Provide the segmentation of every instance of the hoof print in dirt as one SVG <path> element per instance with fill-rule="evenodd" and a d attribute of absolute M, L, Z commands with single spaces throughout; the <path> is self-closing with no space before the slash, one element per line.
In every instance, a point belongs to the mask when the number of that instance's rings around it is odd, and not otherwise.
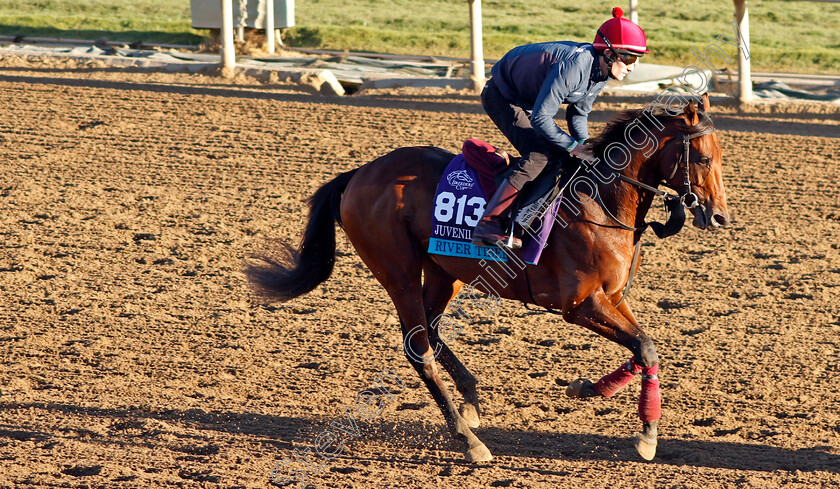
<path fill-rule="evenodd" d="M 153 234 L 149 233 L 137 233 L 133 236 L 133 240 L 137 243 L 139 243 L 143 241 L 155 241 L 157 237 Z"/>
<path fill-rule="evenodd" d="M 685 304 L 665 298 L 657 302 L 657 306 L 664 310 L 668 310 L 685 308 L 686 306 Z"/>
<path fill-rule="evenodd" d="M 420 410 L 428 406 L 428 402 L 420 402 L 416 403 L 403 403 L 396 407 L 396 411 L 409 410 Z"/>
<path fill-rule="evenodd" d="M 79 123 L 78 129 L 83 131 L 86 130 L 94 128 L 101 125 L 106 125 L 106 123 L 102 121 L 96 120 L 88 122 L 80 124 Z"/>
<path fill-rule="evenodd" d="M 191 480 L 199 482 L 207 482 L 216 483 L 220 482 L 220 477 L 213 475 L 208 471 L 197 471 L 181 470 L 178 474 L 182 479 Z"/>
<path fill-rule="evenodd" d="M 514 479 L 506 479 L 502 480 L 498 480 L 494 481 L 489 484 L 490 487 L 511 487 L 514 482 Z"/>
<path fill-rule="evenodd" d="M 102 470 L 103 466 L 99 465 L 93 466 L 80 466 L 68 467 L 60 471 L 64 474 L 76 477 L 83 477 L 90 476 L 99 475 Z"/>

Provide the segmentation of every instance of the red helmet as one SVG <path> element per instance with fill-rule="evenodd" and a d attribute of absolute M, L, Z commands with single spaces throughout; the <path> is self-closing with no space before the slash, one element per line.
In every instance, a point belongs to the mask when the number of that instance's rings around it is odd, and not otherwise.
<path fill-rule="evenodd" d="M 638 55 L 651 52 L 646 47 L 647 43 L 645 33 L 638 25 L 627 19 L 622 18 L 623 10 L 618 7 L 612 9 L 613 18 L 603 23 L 598 30 L 593 44 L 594 48 L 600 50 L 612 48 L 620 52 Z M 606 36 L 606 43 L 603 36 Z"/>

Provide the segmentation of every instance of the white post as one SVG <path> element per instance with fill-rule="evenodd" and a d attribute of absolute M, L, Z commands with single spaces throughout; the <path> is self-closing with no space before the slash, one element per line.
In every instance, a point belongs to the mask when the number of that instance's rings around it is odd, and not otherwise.
<path fill-rule="evenodd" d="M 475 91 L 480 91 L 485 83 L 484 59 L 483 52 L 482 27 L 481 0 L 468 0 L 470 5 L 471 43 L 471 51 L 472 79 Z"/>
<path fill-rule="evenodd" d="M 738 49 L 739 89 L 739 100 L 741 104 L 748 103 L 753 98 L 752 91 L 751 72 L 749 54 L 749 21 L 746 0 L 735 0 L 736 13 L 736 17 L 743 47 Z"/>
<path fill-rule="evenodd" d="M 265 13 L 266 11 L 265 30 L 266 41 L 268 45 L 268 54 L 275 54 L 275 39 L 274 16 L 274 0 L 265 0 L 266 4 Z"/>
<path fill-rule="evenodd" d="M 221 40 L 222 62 L 222 75 L 226 77 L 232 77 L 234 73 L 235 63 L 235 56 L 233 36 L 233 25 L 232 0 L 221 0 L 222 16 Z"/>
<path fill-rule="evenodd" d="M 237 28 L 236 26 L 238 40 L 243 43 L 245 42 L 245 32 L 246 22 L 248 11 L 248 4 L 247 0 L 239 0 L 238 7 L 238 11 L 239 15 L 237 21 Z"/>
<path fill-rule="evenodd" d="M 634 23 L 638 25 L 638 0 L 630 0 L 629 2 L 630 16 L 630 20 Z M 637 65 L 636 68 L 638 68 L 638 65 L 641 64 L 641 59 L 636 61 Z"/>

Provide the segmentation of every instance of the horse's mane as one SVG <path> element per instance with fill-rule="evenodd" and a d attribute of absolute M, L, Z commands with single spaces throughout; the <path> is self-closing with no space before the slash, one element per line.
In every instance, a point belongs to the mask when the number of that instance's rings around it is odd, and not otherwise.
<path fill-rule="evenodd" d="M 675 115 L 660 108 L 651 111 L 647 114 L 643 114 L 646 109 L 634 109 L 625 111 L 609 122 L 605 130 L 593 142 L 593 150 L 595 155 L 603 159 L 604 151 L 613 143 L 625 143 L 624 133 L 627 126 L 638 119 L 642 126 L 648 128 L 658 125 L 666 126 L 676 119 L 679 119 L 677 129 L 682 132 L 689 134 L 697 133 L 713 127 L 712 119 L 705 113 L 699 110 L 697 112 L 699 119 L 697 124 L 690 126 L 682 118 L 682 114 Z M 654 124 L 651 119 L 657 120 L 658 124 Z"/>

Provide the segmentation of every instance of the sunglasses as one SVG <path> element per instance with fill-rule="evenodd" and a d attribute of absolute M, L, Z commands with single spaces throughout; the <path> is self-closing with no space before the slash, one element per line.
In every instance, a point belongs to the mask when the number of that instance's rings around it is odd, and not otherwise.
<path fill-rule="evenodd" d="M 638 56 L 628 54 L 624 55 L 617 53 L 615 53 L 618 59 L 619 59 L 626 65 L 631 65 L 637 61 L 638 57 Z"/>
<path fill-rule="evenodd" d="M 611 51 L 620 60 L 627 66 L 631 65 L 637 61 L 639 57 L 635 55 L 629 54 L 622 54 L 617 51 L 612 45 L 610 41 L 598 30 L 597 32 Z"/>

